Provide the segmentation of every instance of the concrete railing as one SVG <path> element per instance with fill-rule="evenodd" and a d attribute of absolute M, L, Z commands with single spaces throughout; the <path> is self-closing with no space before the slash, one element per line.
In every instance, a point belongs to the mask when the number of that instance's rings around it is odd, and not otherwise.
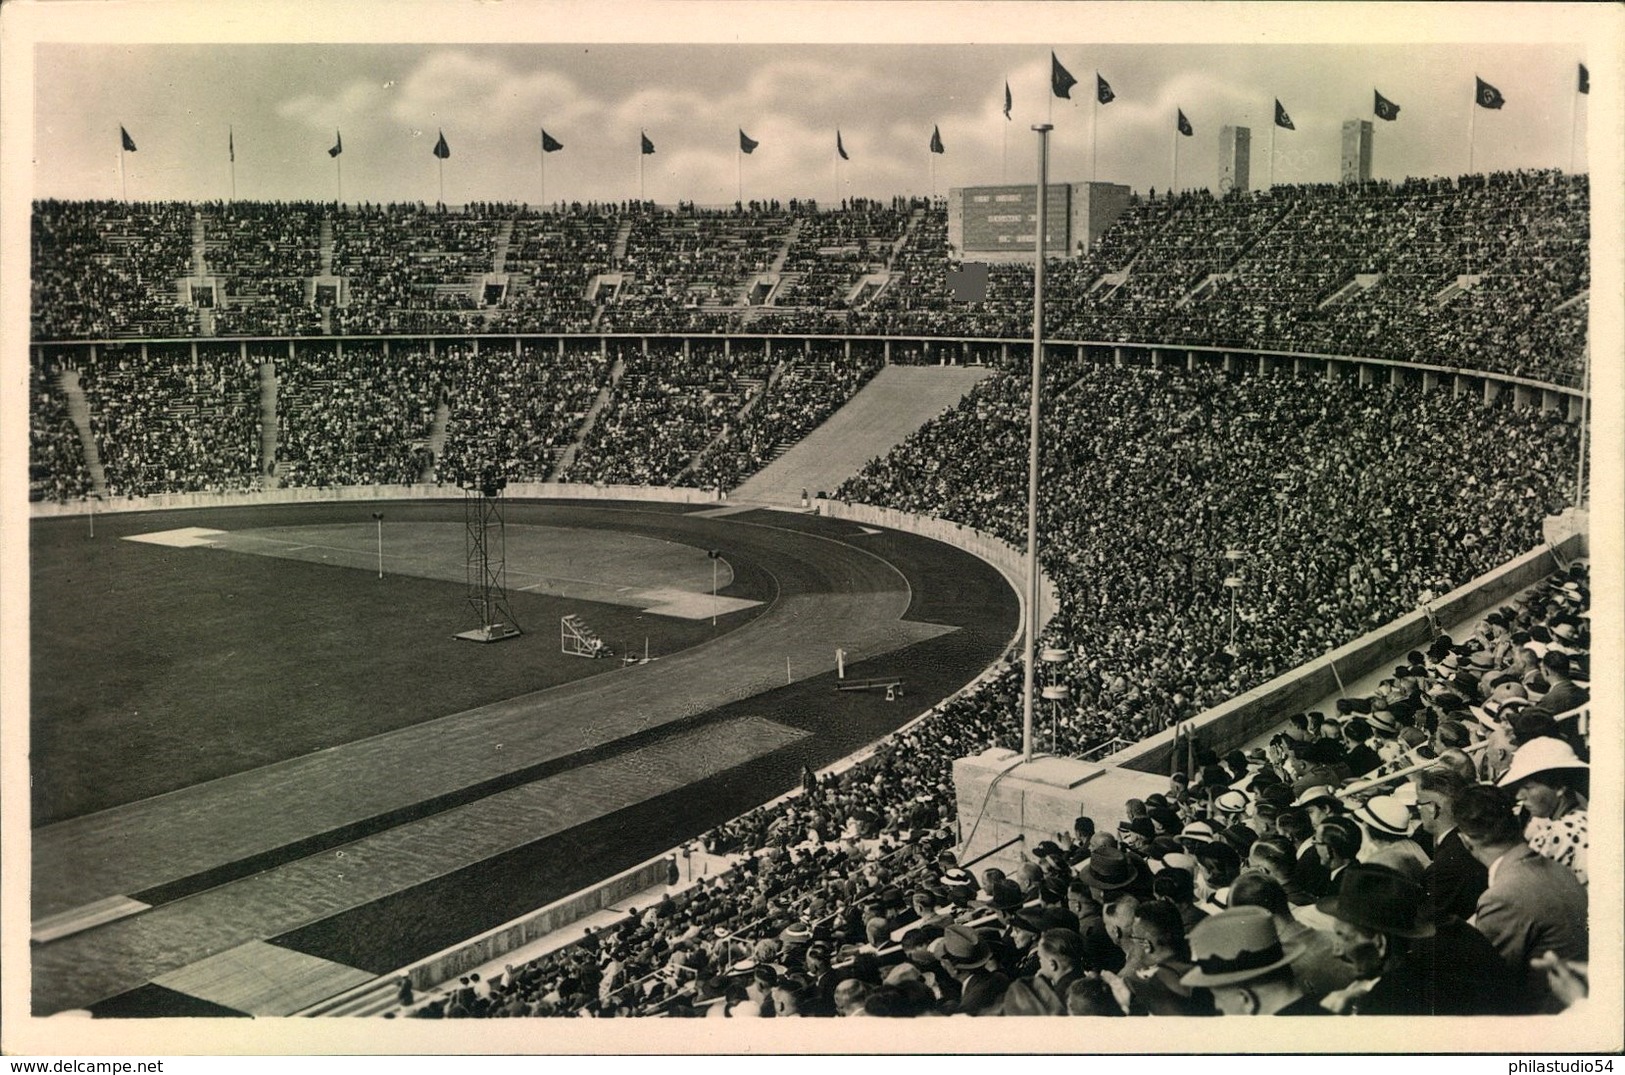
<path fill-rule="evenodd" d="M 461 499 L 463 491 L 451 483 L 330 487 L 288 487 L 247 492 L 189 493 L 157 494 L 144 497 L 115 497 L 93 500 L 83 499 L 64 503 L 36 502 L 30 506 L 35 518 L 78 515 L 192 509 L 212 509 L 272 505 L 393 500 Z M 510 499 L 616 500 L 691 504 L 720 503 L 714 490 L 624 485 L 519 482 L 508 484 L 503 495 Z"/>
<path fill-rule="evenodd" d="M 668 871 L 667 856 L 663 855 L 638 865 L 594 886 L 580 891 L 434 954 L 396 972 L 410 977 L 415 990 L 426 991 L 567 927 L 592 913 L 610 908 L 625 898 L 665 883 Z"/>
<path fill-rule="evenodd" d="M 1302 712 L 1317 701 L 1342 692 L 1342 684 L 1357 680 L 1413 649 L 1426 648 L 1433 638 L 1433 622 L 1426 611 L 1417 609 L 1310 662 L 1204 712 L 1185 726 L 1195 728 L 1202 745 L 1221 754 L 1243 747 L 1281 725 L 1292 714 Z M 1571 512 L 1548 523 L 1548 534 L 1565 519 L 1561 541 L 1539 547 L 1455 590 L 1428 606 L 1434 619 L 1443 624 L 1461 622 L 1539 582 L 1567 561 L 1586 555 L 1584 513 Z M 1098 760 L 1102 764 L 1148 772 L 1168 773 L 1176 734 L 1171 728 Z"/>

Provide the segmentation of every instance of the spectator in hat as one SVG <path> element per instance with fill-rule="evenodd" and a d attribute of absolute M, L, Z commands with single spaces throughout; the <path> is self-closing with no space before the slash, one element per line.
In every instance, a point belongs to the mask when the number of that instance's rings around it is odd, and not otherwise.
<path fill-rule="evenodd" d="M 1425 870 L 1431 861 L 1419 844 L 1410 837 L 1412 822 L 1408 806 L 1395 795 L 1383 795 L 1370 798 L 1355 808 L 1350 815 L 1362 829 L 1362 844 L 1359 860 L 1394 866 L 1400 859 L 1410 859 L 1418 872 Z"/>
<path fill-rule="evenodd" d="M 1242 875 L 1232 888 L 1231 907 L 1259 907 L 1270 913 L 1274 919 L 1277 932 L 1283 943 L 1290 941 L 1303 947 L 1303 955 L 1293 963 L 1293 970 L 1307 995 L 1321 996 L 1346 987 L 1353 979 L 1353 969 L 1336 955 L 1330 919 L 1324 916 L 1325 928 L 1312 926 L 1295 918 L 1282 885 L 1260 872 Z"/>
<path fill-rule="evenodd" d="M 1192 931 L 1189 940 L 1194 967 L 1182 976 L 1183 985 L 1209 989 L 1217 1012 L 1224 1015 L 1327 1015 L 1316 998 L 1305 994 L 1290 965 L 1305 952 L 1301 944 L 1282 942 L 1270 912 L 1256 906 L 1229 909 L 1205 920 Z"/>
<path fill-rule="evenodd" d="M 1148 891 L 1149 885 L 1137 864 L 1116 847 L 1103 846 L 1092 851 L 1087 862 L 1076 871 L 1079 879 L 1088 886 L 1093 897 L 1103 904 L 1125 890 L 1140 894 Z"/>
<path fill-rule="evenodd" d="M 1569 743 L 1557 738 L 1539 737 L 1519 746 L 1498 785 L 1512 791 L 1518 805 L 1531 817 L 1523 833 L 1531 849 L 1569 868 L 1583 887 L 1587 883 L 1589 766 L 1576 755 Z"/>
<path fill-rule="evenodd" d="M 1456 826 L 1454 815 L 1454 798 L 1468 784 L 1452 771 L 1439 766 L 1422 771 L 1417 780 L 1417 798 L 1421 824 L 1432 836 L 1434 847 L 1432 858 L 1424 870 L 1423 883 L 1436 917 L 1452 916 L 1465 920 L 1475 912 L 1478 899 L 1487 886 L 1487 869 L 1466 847 Z"/>
<path fill-rule="evenodd" d="M 976 932 L 958 924 L 947 927 L 940 942 L 939 959 L 943 967 L 960 985 L 960 998 L 956 1009 L 957 1013 L 977 1016 L 991 1014 L 998 1010 L 1009 983 L 1008 977 L 994 967 L 993 954 L 986 940 Z"/>
<path fill-rule="evenodd" d="M 1005 935 L 989 939 L 998 968 L 1012 980 L 1036 974 L 1039 964 L 1037 941 L 1049 926 L 1050 917 L 1045 908 L 1037 907 L 1024 910 L 1012 916 L 1007 925 Z"/>
<path fill-rule="evenodd" d="M 1350 967 L 1355 978 L 1350 985 L 1324 999 L 1325 1006 L 1336 1013 L 1364 1015 L 1449 1015 L 1504 1014 L 1516 1010 L 1515 983 L 1496 951 L 1479 931 L 1452 919 L 1436 926 L 1421 887 L 1389 867 L 1361 864 L 1349 867 L 1342 886 L 1316 906 L 1334 920 L 1334 950 Z"/>
<path fill-rule="evenodd" d="M 1488 868 L 1488 887 L 1480 897 L 1472 924 L 1489 939 L 1513 975 L 1522 982 L 1529 1009 L 1542 1012 L 1560 1009 L 1548 991 L 1545 970 L 1530 967 L 1533 959 L 1549 951 L 1568 961 L 1588 959 L 1587 893 L 1566 867 L 1533 851 L 1524 840 L 1513 809 L 1513 796 L 1504 788 L 1476 784 L 1462 790 L 1454 800 L 1455 818 L 1467 848 Z"/>
<path fill-rule="evenodd" d="M 1324 784 L 1312 784 L 1301 790 L 1294 799 L 1291 805 L 1293 809 L 1304 809 L 1312 825 L 1317 826 L 1328 817 L 1343 813 L 1345 808 L 1343 802 L 1336 794 L 1333 786 Z"/>

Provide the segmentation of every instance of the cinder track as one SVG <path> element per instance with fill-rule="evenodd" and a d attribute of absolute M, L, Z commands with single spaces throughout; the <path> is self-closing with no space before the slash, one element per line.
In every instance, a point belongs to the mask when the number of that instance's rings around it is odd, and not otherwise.
<path fill-rule="evenodd" d="M 337 882 L 333 854 L 301 855 L 292 848 L 321 834 L 341 831 L 536 767 L 612 755 L 600 777 L 628 786 L 606 811 L 649 797 L 636 778 L 637 766 L 690 734 L 634 747 L 656 730 L 785 685 L 787 656 L 796 681 L 831 672 L 837 645 L 856 663 L 954 630 L 904 619 L 915 597 L 905 577 L 891 564 L 851 542 L 771 524 L 772 517 L 706 519 L 659 511 L 514 504 L 508 518 L 568 527 L 612 529 L 704 546 L 726 542 L 731 557 L 749 561 L 772 578 L 777 594 L 764 613 L 738 629 L 652 664 L 631 666 L 42 827 L 34 832 L 34 920 L 113 896 L 132 895 L 260 856 L 273 863 L 252 875 L 195 892 L 146 912 L 35 948 L 34 1007 L 41 1013 L 92 1004 L 246 939 L 269 938 L 463 864 L 471 853 L 485 854 L 554 832 L 569 819 L 540 823 L 533 811 L 496 809 L 510 795 L 526 796 L 568 773 L 365 835 L 344 847 L 373 850 L 350 858 L 347 883 Z M 451 814 L 491 829 L 479 847 L 465 846 Z M 721 749 L 715 761 L 736 764 L 754 755 Z M 758 754 L 788 740 L 772 732 L 761 736 Z M 614 762 L 615 744 L 630 740 L 620 762 Z M 716 750 L 695 739 L 688 749 Z"/>

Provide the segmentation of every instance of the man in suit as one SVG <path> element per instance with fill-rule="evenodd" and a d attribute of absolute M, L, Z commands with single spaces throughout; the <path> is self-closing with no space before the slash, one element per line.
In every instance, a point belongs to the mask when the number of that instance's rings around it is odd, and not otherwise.
<path fill-rule="evenodd" d="M 977 1016 L 999 1014 L 1004 994 L 1009 986 L 1009 978 L 995 967 L 992 951 L 985 938 L 969 928 L 956 924 L 947 927 L 939 943 L 941 947 L 938 957 L 942 966 L 959 984 L 960 996 L 957 1013 Z"/>
<path fill-rule="evenodd" d="M 1316 906 L 1334 920 L 1334 952 L 1352 968 L 1354 979 L 1349 986 L 1327 996 L 1322 1003 L 1332 1011 L 1362 1015 L 1456 1015 L 1509 1014 L 1518 1009 L 1513 1000 L 1517 983 L 1484 935 L 1452 917 L 1437 925 L 1425 903 L 1424 889 L 1393 868 L 1372 863 L 1348 866 L 1336 891 Z"/>
<path fill-rule="evenodd" d="M 1549 991 L 1545 971 L 1530 964 L 1535 958 L 1549 952 L 1568 962 L 1588 960 L 1587 894 L 1568 868 L 1535 852 L 1523 839 L 1510 791 L 1495 786 L 1475 785 L 1463 789 L 1453 801 L 1455 819 L 1466 847 L 1487 867 L 1488 886 L 1479 899 L 1472 924 L 1491 941 L 1510 970 L 1522 980 L 1528 1011 L 1555 1012 L 1563 1007 Z"/>
<path fill-rule="evenodd" d="M 1538 703 L 1538 708 L 1556 717 L 1586 703 L 1589 699 L 1588 693 L 1572 681 L 1570 660 L 1564 652 L 1549 649 L 1541 659 L 1543 674 L 1550 686 Z"/>
<path fill-rule="evenodd" d="M 1468 784 L 1449 769 L 1434 768 L 1423 771 L 1418 782 L 1417 804 L 1422 826 L 1433 837 L 1434 857 L 1423 873 L 1423 881 L 1436 917 L 1453 916 L 1463 919 L 1470 918 L 1476 911 L 1478 899 L 1488 884 L 1486 867 L 1468 850 L 1457 830 L 1453 810 L 1453 800 Z"/>

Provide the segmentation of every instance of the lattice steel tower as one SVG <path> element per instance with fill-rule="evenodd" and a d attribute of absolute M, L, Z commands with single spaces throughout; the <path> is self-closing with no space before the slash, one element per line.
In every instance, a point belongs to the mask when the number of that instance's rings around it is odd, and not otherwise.
<path fill-rule="evenodd" d="M 491 469 L 459 482 L 465 493 L 466 600 L 477 626 L 459 634 L 455 637 L 486 643 L 516 637 L 522 633 L 509 607 L 505 582 L 505 519 L 503 491 L 507 483 L 505 477 Z"/>

